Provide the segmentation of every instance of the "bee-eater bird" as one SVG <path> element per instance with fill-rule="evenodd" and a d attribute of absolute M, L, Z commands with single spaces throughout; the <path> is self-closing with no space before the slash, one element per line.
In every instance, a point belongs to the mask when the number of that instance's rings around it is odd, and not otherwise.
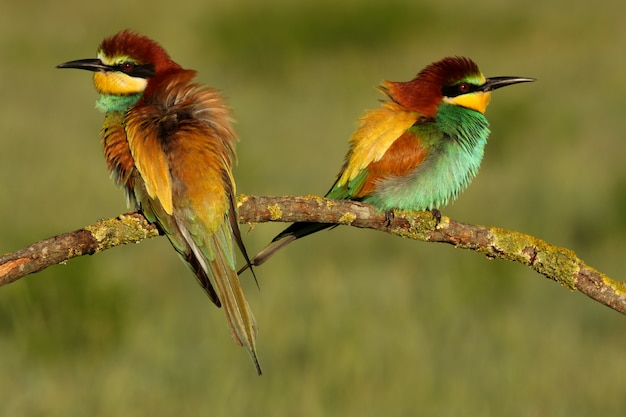
<path fill-rule="evenodd" d="M 456 198 L 469 184 L 479 169 L 490 130 L 484 114 L 493 90 L 517 83 L 535 81 L 531 78 L 517 77 L 503 77 L 485 78 L 474 61 L 463 57 L 447 57 L 426 67 L 409 82 L 384 81 L 378 89 L 388 97 L 378 109 L 368 111 L 363 115 L 350 139 L 350 147 L 343 166 L 326 197 L 333 199 L 346 199 L 368 203 L 383 211 L 396 210 L 431 210 L 440 208 Z M 269 245 L 255 256 L 249 265 L 260 265 L 278 250 L 294 240 L 333 226 L 329 224 L 300 222 L 293 224 L 277 235 Z"/>
<path fill-rule="evenodd" d="M 58 68 L 74 68 L 92 71 L 94 84 L 99 96 L 95 107 L 106 114 L 100 134 L 108 167 L 115 182 L 125 189 L 129 202 L 139 208 L 150 222 L 156 223 L 196 276 L 209 297 L 218 307 L 223 306 L 233 339 L 247 349 L 257 369 L 261 373 L 255 345 L 257 330 L 254 318 L 240 285 L 235 265 L 234 242 L 238 245 L 245 259 L 249 261 L 238 227 L 234 198 L 235 183 L 231 172 L 237 138 L 231 125 L 231 113 L 219 91 L 194 82 L 196 71 L 185 69 L 171 59 L 165 50 L 151 39 L 129 31 L 123 31 L 102 41 L 97 52 L 97 58 L 72 61 L 61 64 Z"/>

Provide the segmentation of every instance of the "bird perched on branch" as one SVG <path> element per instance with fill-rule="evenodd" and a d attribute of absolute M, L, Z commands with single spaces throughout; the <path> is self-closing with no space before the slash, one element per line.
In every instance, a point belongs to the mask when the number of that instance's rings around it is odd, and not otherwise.
<path fill-rule="evenodd" d="M 531 78 L 517 77 L 503 77 L 485 78 L 474 61 L 463 57 L 447 57 L 426 67 L 409 82 L 384 81 L 378 89 L 388 97 L 378 109 L 367 111 L 360 119 L 356 130 L 350 138 L 350 147 L 343 166 L 326 198 L 353 200 L 371 204 L 381 210 L 431 210 L 440 208 L 456 198 L 477 174 L 490 130 L 488 122 L 484 115 L 493 90 L 512 84 L 535 81 Z M 297 239 L 333 226 L 333 224 L 299 222 L 293 224 L 277 235 L 269 245 L 255 256 L 249 265 L 260 265 L 281 248 Z"/>
<path fill-rule="evenodd" d="M 196 71 L 184 69 L 170 58 L 166 51 L 153 40 L 130 31 L 123 31 L 101 42 L 95 58 L 72 61 L 61 64 L 57 68 L 76 68 L 94 72 L 93 79 L 99 97 L 95 106 L 106 115 L 101 135 L 108 167 L 116 183 L 125 189 L 128 199 L 140 209 L 149 221 L 156 223 L 194 273 L 212 301 L 218 306 L 223 306 L 233 339 L 247 349 L 257 369 L 261 373 L 255 346 L 257 330 L 254 318 L 243 292 L 236 271 L 234 241 L 249 262 L 239 231 L 234 200 L 235 186 L 231 170 L 235 154 L 236 136 L 231 125 L 232 115 L 219 91 L 194 82 Z"/>

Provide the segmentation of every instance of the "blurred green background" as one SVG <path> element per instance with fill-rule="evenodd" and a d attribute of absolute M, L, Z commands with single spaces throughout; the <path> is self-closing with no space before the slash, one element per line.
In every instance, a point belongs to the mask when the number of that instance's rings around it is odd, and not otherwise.
<path fill-rule="evenodd" d="M 325 193 L 341 165 L 356 118 L 381 98 L 374 88 L 382 79 L 407 80 L 427 64 L 448 55 L 468 55 L 478 62 L 486 76 L 515 75 L 535 77 L 540 81 L 496 91 L 488 112 L 492 133 L 481 172 L 467 192 L 442 212 L 458 220 L 519 230 L 572 249 L 589 264 L 622 281 L 626 241 L 626 182 L 624 108 L 626 57 L 625 4 L 617 0 L 566 0 L 417 2 L 412 0 L 356 1 L 163 1 L 52 2 L 0 0 L 0 253 L 11 252 L 41 239 L 126 212 L 123 194 L 108 178 L 97 134 L 103 117 L 94 108 L 95 95 L 89 73 L 55 70 L 56 63 L 93 56 L 102 38 L 129 27 L 158 40 L 182 66 L 199 70 L 198 80 L 223 89 L 235 111 L 241 139 L 236 177 L 240 193 L 266 195 Z M 343 227 L 294 243 L 258 270 L 260 293 L 248 274 L 243 282 L 260 328 L 258 347 L 265 375 L 257 377 L 246 353 L 231 341 L 222 312 L 214 308 L 163 237 L 71 261 L 0 289 L 0 416 L 552 416 L 622 416 L 626 411 L 626 318 L 580 294 L 570 292 L 520 265 L 496 261 L 450 247 L 405 240 L 370 231 Z M 251 253 L 259 249 L 284 225 L 260 224 L 244 237 Z"/>

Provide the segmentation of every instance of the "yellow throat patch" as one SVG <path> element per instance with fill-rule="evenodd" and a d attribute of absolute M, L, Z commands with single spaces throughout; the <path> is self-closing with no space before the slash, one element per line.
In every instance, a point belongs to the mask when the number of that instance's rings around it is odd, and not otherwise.
<path fill-rule="evenodd" d="M 119 95 L 130 95 L 140 93 L 144 91 L 147 85 L 147 79 L 136 77 L 132 77 L 121 72 L 116 71 L 114 72 L 95 72 L 93 76 L 94 85 L 97 91 L 102 94 Z"/>
<path fill-rule="evenodd" d="M 456 105 L 472 109 L 484 114 L 487 107 L 490 101 L 491 96 L 491 92 L 484 92 L 478 91 L 473 93 L 460 95 L 455 97 L 444 97 L 444 101 L 450 104 Z"/>
<path fill-rule="evenodd" d="M 144 91 L 147 85 L 147 79 L 139 77 L 133 77 L 120 71 L 108 71 L 106 72 L 95 72 L 93 76 L 94 85 L 97 91 L 102 94 L 117 95 L 130 95 L 140 93 Z M 113 65 L 129 61 L 128 57 L 123 57 L 109 58 L 99 51 L 98 58 L 106 65 Z"/>

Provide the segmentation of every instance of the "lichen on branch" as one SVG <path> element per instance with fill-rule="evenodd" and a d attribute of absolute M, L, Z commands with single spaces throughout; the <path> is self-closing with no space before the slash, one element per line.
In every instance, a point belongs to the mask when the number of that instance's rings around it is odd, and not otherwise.
<path fill-rule="evenodd" d="M 559 283 L 567 289 L 580 291 L 595 300 L 626 315 L 626 284 L 614 280 L 586 265 L 572 250 L 556 246 L 526 234 L 494 227 L 488 227 L 461 223 L 444 216 L 439 217 L 428 211 L 381 213 L 371 206 L 353 201 L 325 199 L 317 196 L 293 197 L 272 197 L 240 195 L 238 199 L 239 223 L 248 224 L 271 222 L 296 222 L 300 221 L 326 223 L 371 229 L 406 238 L 428 242 L 446 243 L 482 254 L 486 256 L 524 264 L 544 276 Z M 63 263 L 74 257 L 94 254 L 113 247 L 133 243 L 159 235 L 159 230 L 136 211 L 98 222 L 78 230 L 60 235 L 35 243 L 28 247 L 0 257 L 0 287 L 55 264 Z"/>

